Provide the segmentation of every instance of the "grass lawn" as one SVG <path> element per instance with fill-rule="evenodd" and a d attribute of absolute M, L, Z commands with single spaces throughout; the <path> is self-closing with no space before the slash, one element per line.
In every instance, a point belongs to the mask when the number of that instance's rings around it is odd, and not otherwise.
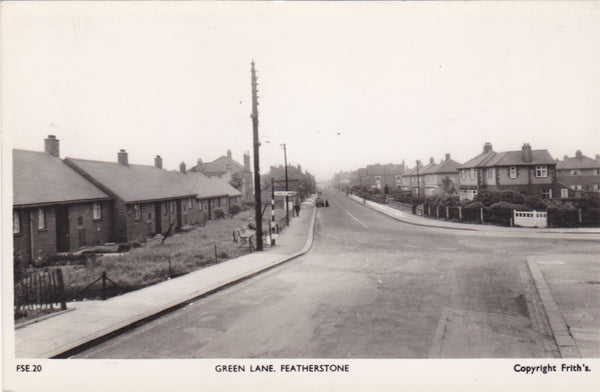
<path fill-rule="evenodd" d="M 249 253 L 248 247 L 240 248 L 239 244 L 233 241 L 233 231 L 254 222 L 254 209 L 239 212 L 236 216 L 210 222 L 189 232 L 178 233 L 168 238 L 161 246 L 161 236 L 146 241 L 144 245 L 124 253 L 104 255 L 87 261 L 84 265 L 68 265 L 60 267 L 63 271 L 67 301 L 88 298 L 100 298 L 102 282 L 98 282 L 88 289 L 81 291 L 101 276 L 105 270 L 108 277 L 118 285 L 118 289 L 108 282 L 107 287 L 108 297 L 138 289 L 178 276 L 194 271 L 200 268 Z M 276 209 L 276 221 L 282 229 L 285 225 L 285 209 Z M 264 214 L 263 227 L 268 227 L 267 220 L 272 215 L 268 207 Z M 171 267 L 171 275 L 169 271 L 169 258 Z"/>

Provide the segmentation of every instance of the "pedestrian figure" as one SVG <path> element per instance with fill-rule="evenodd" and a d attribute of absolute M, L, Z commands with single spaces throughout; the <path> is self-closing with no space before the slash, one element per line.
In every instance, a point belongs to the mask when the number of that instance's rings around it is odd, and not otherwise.
<path fill-rule="evenodd" d="M 327 198 L 325 202 L 325 207 L 329 207 L 329 204 Z"/>
<path fill-rule="evenodd" d="M 299 216 L 300 207 L 299 205 L 295 205 L 294 208 L 294 216 Z"/>

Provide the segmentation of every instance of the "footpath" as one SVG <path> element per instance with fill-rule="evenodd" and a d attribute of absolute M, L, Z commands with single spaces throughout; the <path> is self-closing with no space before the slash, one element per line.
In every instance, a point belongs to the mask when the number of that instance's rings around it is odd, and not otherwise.
<path fill-rule="evenodd" d="M 583 239 L 595 239 L 600 240 L 600 228 L 535 228 L 513 227 L 452 222 L 419 216 L 368 200 L 362 198 L 354 195 L 348 195 L 349 198 L 372 209 L 396 219 L 413 225 L 448 229 L 474 231 L 521 236 L 528 236 L 541 234 L 546 237 L 550 234 L 559 235 L 567 235 L 578 234 L 575 237 Z"/>
<path fill-rule="evenodd" d="M 316 210 L 313 200 L 303 203 L 299 217 L 290 218 L 290 226 L 284 229 L 279 236 L 274 247 L 265 246 L 265 251 L 255 252 L 192 272 L 186 275 L 103 301 L 86 301 L 67 303 L 67 311 L 20 327 L 15 330 L 15 346 L 16 358 L 64 358 L 70 356 L 83 349 L 184 306 L 198 299 L 240 282 L 304 254 L 312 247 Z"/>

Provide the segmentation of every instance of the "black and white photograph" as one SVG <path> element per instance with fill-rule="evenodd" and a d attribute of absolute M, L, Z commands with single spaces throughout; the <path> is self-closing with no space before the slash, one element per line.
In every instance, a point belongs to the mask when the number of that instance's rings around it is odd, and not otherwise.
<path fill-rule="evenodd" d="M 600 2 L 456 1 L 371 2 L 251 1 L 53 2 L 6 1 L 1 4 L 1 28 L 3 391 L 299 390 L 566 390 L 593 391 L 600 379 Z"/>

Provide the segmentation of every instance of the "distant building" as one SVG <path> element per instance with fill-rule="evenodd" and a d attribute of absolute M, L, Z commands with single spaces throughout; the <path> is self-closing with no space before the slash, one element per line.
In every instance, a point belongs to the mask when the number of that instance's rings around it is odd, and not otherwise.
<path fill-rule="evenodd" d="M 460 173 L 459 182 L 459 195 L 461 200 L 471 200 L 480 192 L 484 190 L 511 190 L 550 199 L 557 194 L 556 171 L 556 161 L 552 158 L 547 150 L 532 150 L 530 144 L 524 143 L 520 151 L 494 152 L 490 143 L 486 143 L 481 153 L 458 168 Z"/>
<path fill-rule="evenodd" d="M 53 135 L 49 135 L 45 142 L 45 152 L 38 152 L 13 149 L 13 239 L 15 259 L 25 265 L 40 259 L 62 252 L 72 252 L 88 246 L 108 242 L 111 238 L 110 222 L 112 218 L 111 203 L 111 196 L 86 179 L 62 161 L 59 156 L 59 140 Z"/>
<path fill-rule="evenodd" d="M 560 198 L 575 197 L 581 197 L 587 195 L 598 197 L 600 194 L 600 156 L 596 154 L 596 160 L 585 156 L 578 149 L 574 157 L 565 156 L 563 160 L 558 162 L 556 166 L 557 174 L 557 178 L 560 188 Z"/>
<path fill-rule="evenodd" d="M 234 185 L 241 193 L 241 199 L 246 202 L 254 202 L 253 187 L 253 175 L 251 169 L 249 152 L 245 152 L 243 156 L 244 161 L 243 165 L 239 163 L 232 158 L 231 150 L 227 150 L 227 154 L 218 158 L 211 162 L 204 163 L 198 158 L 197 165 L 189 170 L 193 172 L 199 172 L 211 177 L 218 177 L 229 183 Z"/>
<path fill-rule="evenodd" d="M 437 164 L 423 170 L 424 193 L 426 197 L 432 196 L 451 195 L 457 195 L 459 183 L 459 175 L 458 168 L 461 164 L 451 159 L 451 155 L 447 153 L 444 160 Z"/>
<path fill-rule="evenodd" d="M 436 165 L 433 157 L 431 157 L 427 165 L 423 165 L 419 159 L 415 167 L 406 171 L 402 177 L 401 188 L 402 190 L 411 192 L 413 196 L 418 197 L 425 197 L 425 173 Z"/>

